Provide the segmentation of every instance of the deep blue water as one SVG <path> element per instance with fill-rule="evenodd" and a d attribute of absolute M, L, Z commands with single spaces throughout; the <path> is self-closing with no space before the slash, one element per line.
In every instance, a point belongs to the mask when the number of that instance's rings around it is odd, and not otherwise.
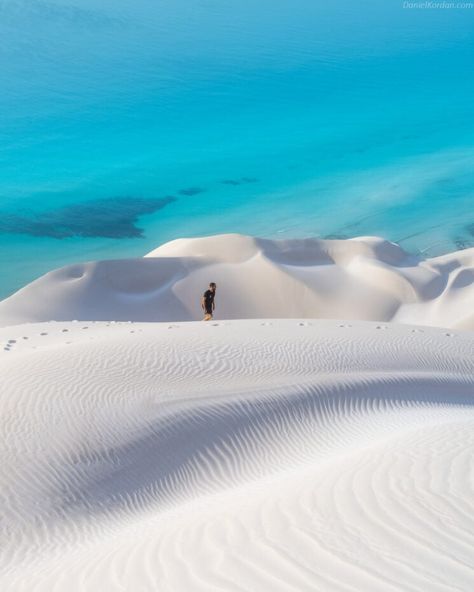
<path fill-rule="evenodd" d="M 408 250 L 433 255 L 474 245 L 474 9 L 407 9 L 397 0 L 162 0 L 59 0 L 49 2 L 8 0 L 0 4 L 0 298 L 50 269 L 77 260 L 141 255 L 164 242 L 177 237 L 232 232 L 274 237 L 380 235 L 400 243 Z"/>

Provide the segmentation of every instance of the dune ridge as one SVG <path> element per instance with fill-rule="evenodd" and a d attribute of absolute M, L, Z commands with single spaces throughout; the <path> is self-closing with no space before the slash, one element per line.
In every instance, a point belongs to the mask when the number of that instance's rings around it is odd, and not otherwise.
<path fill-rule="evenodd" d="M 219 283 L 217 315 L 222 319 L 255 318 L 315 318 L 356 319 L 439 326 L 474 330 L 474 249 L 468 249 L 429 259 L 408 254 L 397 245 L 376 237 L 362 237 L 344 240 L 299 239 L 291 240 L 269 240 L 240 235 L 220 235 L 210 237 L 174 240 L 137 259 L 109 260 L 74 264 L 48 273 L 0 303 L 0 326 L 30 322 L 80 320 L 189 321 L 202 317 L 198 299 L 210 280 Z"/>

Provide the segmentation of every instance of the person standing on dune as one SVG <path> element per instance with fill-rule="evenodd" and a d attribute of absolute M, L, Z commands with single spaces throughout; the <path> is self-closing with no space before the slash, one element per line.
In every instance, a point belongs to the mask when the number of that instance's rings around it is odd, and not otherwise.
<path fill-rule="evenodd" d="M 201 306 L 205 314 L 203 320 L 207 321 L 213 319 L 213 313 L 215 309 L 215 296 L 217 285 L 213 282 L 211 282 L 208 289 L 204 293 L 201 299 Z"/>

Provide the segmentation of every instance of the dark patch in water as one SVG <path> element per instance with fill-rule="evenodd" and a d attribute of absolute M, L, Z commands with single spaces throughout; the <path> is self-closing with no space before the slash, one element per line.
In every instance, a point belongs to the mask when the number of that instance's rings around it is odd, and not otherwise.
<path fill-rule="evenodd" d="M 448 189 L 455 186 L 455 180 L 452 178 L 447 177 L 445 178 L 441 178 L 435 181 L 434 182 L 433 184 L 442 188 L 448 188 Z"/>
<path fill-rule="evenodd" d="M 258 179 L 254 177 L 242 177 L 239 179 L 225 179 L 220 182 L 223 184 L 235 186 L 245 184 L 258 182 Z"/>
<path fill-rule="evenodd" d="M 70 205 L 49 211 L 36 213 L 33 212 L 21 215 L 0 214 L 0 233 L 23 234 L 40 237 L 48 237 L 60 239 L 74 237 L 103 238 L 134 238 L 143 237 L 143 230 L 135 225 L 139 216 L 156 212 L 175 200 L 174 196 L 167 196 L 163 198 L 148 198 L 122 197 L 102 199 Z"/>
<path fill-rule="evenodd" d="M 474 223 L 467 225 L 466 228 L 467 232 L 472 236 L 474 236 Z"/>
<path fill-rule="evenodd" d="M 181 195 L 190 196 L 196 195 L 200 193 L 204 192 L 204 189 L 199 187 L 190 187 L 188 188 L 180 189 L 178 193 Z"/>
<path fill-rule="evenodd" d="M 461 250 L 470 248 L 474 246 L 474 242 L 472 240 L 461 238 L 455 238 L 453 242 L 458 250 Z"/>
<path fill-rule="evenodd" d="M 349 238 L 348 235 L 335 233 L 336 234 L 329 234 L 324 236 L 323 238 L 326 240 L 345 240 Z"/>

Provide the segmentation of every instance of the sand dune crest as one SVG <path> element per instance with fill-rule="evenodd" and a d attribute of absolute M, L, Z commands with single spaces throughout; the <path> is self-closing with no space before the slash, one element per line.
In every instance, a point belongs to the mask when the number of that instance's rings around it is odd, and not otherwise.
<path fill-rule="evenodd" d="M 374 320 L 473 329 L 472 303 L 474 299 L 474 248 L 426 260 L 405 253 L 399 246 L 379 238 L 368 237 L 346 240 L 330 240 L 308 239 L 277 241 L 238 235 L 223 235 L 194 239 L 182 239 L 170 242 L 149 253 L 146 258 L 91 262 L 73 265 L 50 272 L 0 303 L 0 325 L 56 320 L 74 320 L 190 321 L 201 319 L 200 296 L 210 280 L 219 283 L 217 316 L 222 319 L 253 318 L 325 318 Z"/>

